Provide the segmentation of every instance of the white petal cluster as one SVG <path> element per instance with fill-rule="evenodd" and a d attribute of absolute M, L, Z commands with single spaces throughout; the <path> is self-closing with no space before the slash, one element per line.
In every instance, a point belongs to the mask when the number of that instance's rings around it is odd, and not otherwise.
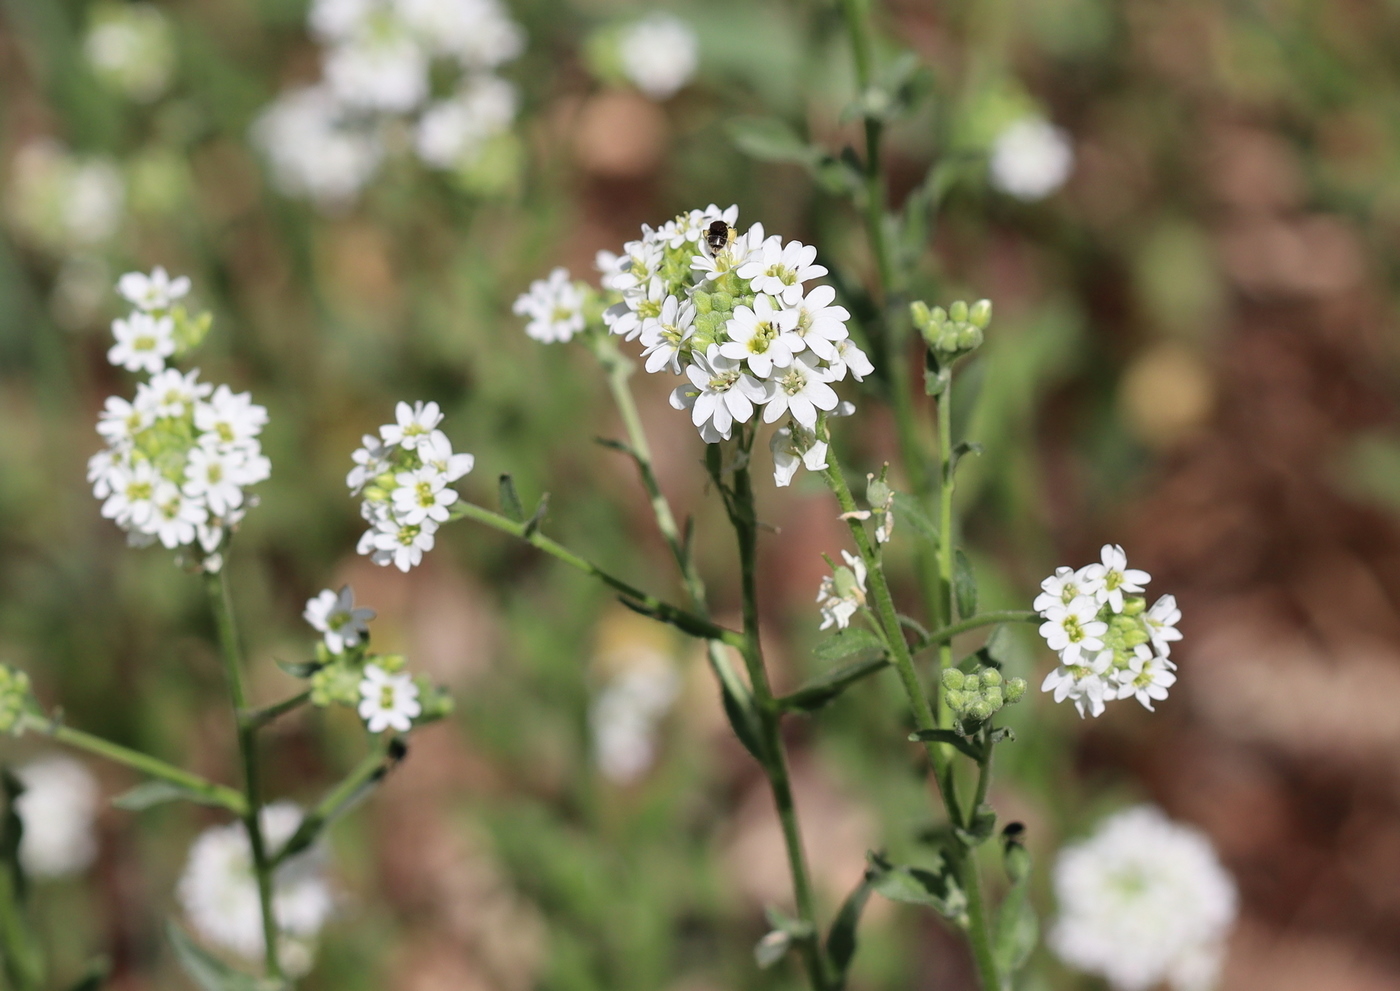
<path fill-rule="evenodd" d="M 377 613 L 371 608 L 355 606 L 353 589 L 347 583 L 337 592 L 326 589 L 307 602 L 303 617 L 316 630 L 322 634 L 327 648 L 331 653 L 338 654 L 361 643 L 368 633 L 368 623 Z"/>
<path fill-rule="evenodd" d="M 614 783 L 626 784 L 636 780 L 650 768 L 656 757 L 656 729 L 678 696 L 681 684 L 678 674 L 669 664 L 656 663 L 633 666 L 612 679 L 594 700 L 589 713 L 596 759 L 600 772 Z"/>
<path fill-rule="evenodd" d="M 865 354 L 848 338 L 849 311 L 835 303 L 836 291 L 827 285 L 806 286 L 828 270 L 816 263 L 816 248 L 766 234 L 759 223 L 740 235 L 736 230 L 737 206 L 722 210 L 713 204 L 678 216 L 657 228 L 643 226 L 641 237 L 624 245 L 621 255 L 600 251 L 597 260 L 602 288 L 615 302 L 604 311 L 603 322 L 615 334 L 641 343 L 648 372 L 668 372 L 685 377 L 670 397 L 673 408 L 687 410 L 706 444 L 730 439 L 737 423 L 787 421 L 774 445 L 777 484 L 788 485 L 799 463 L 815 471 L 825 466 L 825 447 L 814 435 L 819 414 L 849 413 L 832 386 L 849 374 L 858 381 L 874 370 Z M 558 269 L 546 280 L 537 281 L 517 303 L 517 311 L 542 324 L 558 339 L 561 326 L 576 326 L 578 316 L 565 290 L 583 291 Z M 570 305 L 547 309 L 563 298 Z M 531 336 L 542 336 L 547 330 L 539 326 Z"/>
<path fill-rule="evenodd" d="M 994 141 L 989 166 L 990 181 L 995 188 L 1016 198 L 1028 201 L 1043 199 L 1061 187 L 1068 178 L 1073 167 L 1074 155 L 1068 134 L 1060 128 L 1039 117 L 1028 117 L 1014 122 L 1004 129 Z"/>
<path fill-rule="evenodd" d="M 409 144 L 424 164 L 445 171 L 469 166 L 480 158 L 489 140 L 509 130 L 518 109 L 515 88 L 493 71 L 522 52 L 525 37 L 499 0 L 314 0 L 307 15 L 310 32 L 323 45 L 323 79 L 313 86 L 286 92 L 259 117 L 253 136 L 271 162 L 273 180 L 286 195 L 307 197 L 330 209 L 345 204 L 371 180 L 394 142 L 387 137 L 405 127 L 413 134 Z M 439 81 L 447 79 L 451 93 L 437 99 L 432 92 Z"/>
<path fill-rule="evenodd" d="M 1169 658 L 1171 643 L 1182 638 L 1176 626 L 1181 616 L 1172 595 L 1162 596 L 1149 610 L 1142 594 L 1151 577 L 1144 571 L 1128 568 L 1126 556 L 1120 545 L 1103 545 L 1100 561 L 1077 570 L 1062 566 L 1042 582 L 1042 592 L 1032 604 L 1045 621 L 1040 627 L 1041 635 L 1060 658 L 1060 665 L 1045 678 L 1041 691 L 1054 693 L 1055 702 L 1072 699 L 1081 715 L 1101 716 L 1108 701 L 1135 697 L 1151 712 L 1153 702 L 1165 699 L 1176 680 L 1176 666 Z"/>
<path fill-rule="evenodd" d="M 139 2 L 126 4 L 100 4 L 93 7 L 93 21 L 84 41 L 83 52 L 94 73 L 101 81 L 135 101 L 148 102 L 158 97 L 167 89 L 175 64 L 176 53 L 172 29 L 166 17 L 155 4 Z"/>
<path fill-rule="evenodd" d="M 382 566 L 393 564 L 405 573 L 420 562 L 423 554 L 434 546 L 436 531 L 450 517 L 450 508 L 460 495 L 449 486 L 473 469 L 473 455 L 453 452 L 449 439 L 438 427 L 443 417 L 437 402 L 418 402 L 411 406 L 404 401 L 396 405 L 396 422 L 379 427 L 379 436 L 365 435 L 352 457 L 355 464 L 346 479 L 352 494 L 363 494 L 361 513 L 370 526 L 359 542 L 358 551 Z"/>
<path fill-rule="evenodd" d="M 543 343 L 566 342 L 585 328 L 584 304 L 586 287 L 572 281 L 569 272 L 561 267 L 555 267 L 547 278 L 533 281 L 527 292 L 520 295 L 513 305 L 513 313 L 527 318 L 526 335 Z"/>
<path fill-rule="evenodd" d="M 1227 935 L 1237 913 L 1237 892 L 1232 879 L 1222 866 L 1207 838 L 1195 829 L 1171 822 L 1156 807 L 1140 806 L 1112 815 L 1091 838 L 1063 849 L 1056 863 L 1053 878 L 1060 914 L 1048 936 L 1049 947 L 1070 966 L 1104 977 L 1116 991 L 1146 991 L 1164 984 L 1177 991 L 1210 991 L 1217 983 Z"/>
<path fill-rule="evenodd" d="M 627 78 L 651 99 L 660 101 L 668 99 L 688 83 L 698 67 L 699 46 L 695 31 L 684 21 L 670 14 L 656 12 L 624 28 L 619 41 L 619 55 L 622 69 Z"/>
<path fill-rule="evenodd" d="M 104 244 L 117 234 L 125 214 L 126 188 L 117 164 L 107 157 L 75 155 L 53 140 L 37 139 L 23 145 L 13 159 L 7 196 L 9 213 L 21 237 L 57 254 L 77 254 Z"/>
<path fill-rule="evenodd" d="M 422 714 L 422 707 L 419 701 L 420 690 L 408 673 L 391 673 L 375 664 L 367 664 L 359 688 L 361 699 L 357 710 L 371 733 L 380 733 L 389 728 L 404 734 L 411 729 L 413 719 Z"/>
<path fill-rule="evenodd" d="M 206 942 L 252 961 L 263 958 L 265 945 L 257 886 L 252 864 L 251 846 L 244 825 L 237 822 L 205 830 L 193 844 L 176 893 L 191 925 Z M 317 846 L 288 859 L 277 870 L 273 879 L 273 914 L 279 929 L 279 951 L 284 966 L 294 971 L 308 969 L 318 934 L 335 909 L 335 897 L 326 873 L 326 856 Z M 268 851 L 275 853 L 290 839 L 302 821 L 302 811 L 292 802 L 279 802 L 264 807 L 259 817 Z"/>
<path fill-rule="evenodd" d="M 834 568 L 832 575 L 823 577 L 816 600 L 822 619 L 820 629 L 825 630 L 834 625 L 839 629 L 848 628 L 851 618 L 866 604 L 866 565 L 862 558 L 843 550 L 842 555 L 846 565 Z"/>
<path fill-rule="evenodd" d="M 205 567 L 218 570 L 218 553 L 228 530 L 241 520 L 251 502 L 245 489 L 270 477 L 270 462 L 262 453 L 258 437 L 267 421 L 266 408 L 252 403 L 250 395 L 200 382 L 198 369 L 183 373 L 165 364 L 177 351 L 177 325 L 187 321 L 177 301 L 190 289 L 187 277 L 172 279 L 159 267 L 150 276 L 131 272 L 122 277 L 117 288 L 137 309 L 113 322 L 114 343 L 107 356 L 113 364 L 150 377 L 138 383 L 134 400 L 109 396 L 96 428 L 107 446 L 89 460 L 88 478 L 102 504 L 101 514 L 128 532 L 132 544 L 145 545 L 158 541 L 168 549 L 197 545 L 203 550 Z"/>
<path fill-rule="evenodd" d="M 25 789 L 14 804 L 23 828 L 19 852 L 20 863 L 28 876 L 39 878 L 55 878 L 78 873 L 92 864 L 97 852 L 94 822 L 98 809 L 99 791 L 96 779 L 83 763 L 68 757 L 55 754 L 38 758 L 16 769 L 15 774 Z"/>

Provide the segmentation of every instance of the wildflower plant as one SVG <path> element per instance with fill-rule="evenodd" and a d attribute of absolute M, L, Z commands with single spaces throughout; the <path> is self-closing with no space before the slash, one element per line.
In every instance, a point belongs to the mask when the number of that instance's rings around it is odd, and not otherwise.
<path fill-rule="evenodd" d="M 172 920 L 167 931 L 179 959 L 200 987 L 284 989 L 313 966 L 316 938 L 337 904 L 322 834 L 404 758 L 412 731 L 451 712 L 452 702 L 444 691 L 410 670 L 406 657 L 371 650 L 372 609 L 356 605 L 352 589 L 323 590 L 307 602 L 303 615 L 318 639 L 306 660 L 280 664 L 305 687 L 286 698 L 259 706 L 250 696 L 225 562 L 243 517 L 258 504 L 253 488 L 273 471 L 258 441 L 269 414 L 247 394 L 201 381 L 199 370 L 178 368 L 211 332 L 212 315 L 188 309 L 191 281 L 157 270 L 124 274 L 116 287 L 133 310 L 114 322 L 110 362 L 140 376 L 133 398 L 109 397 L 96 425 L 105 447 L 89 460 L 89 478 L 102 510 L 139 547 L 159 545 L 204 583 L 215 622 L 242 768 L 241 787 L 231 787 L 65 724 L 60 709 L 45 711 L 24 672 L 0 665 L 0 733 L 40 735 L 125 766 L 149 778 L 113 801 L 131 813 L 178 799 L 216 808 L 233 819 L 207 829 L 194 843 L 177 890 L 186 926 Z M 396 418 L 358 452 L 349 478 L 371 527 L 366 553 L 406 570 L 418 562 L 457 495 L 445 487 L 471 469 L 471 456 L 452 452 L 436 403 L 403 404 Z M 8 883 L 0 888 L 7 925 L 0 928 L 0 952 L 11 984 L 22 991 L 43 987 L 44 964 L 25 926 L 22 899 L 25 873 L 52 874 L 78 869 L 93 856 L 89 826 L 96 789 L 71 767 L 37 763 L 5 783 L 12 815 L 5 819 Z M 367 732 L 366 752 L 343 779 L 308 809 L 265 798 L 259 731 L 306 705 L 349 709 Z M 48 820 L 27 843 L 22 832 L 36 811 L 61 807 L 71 825 L 61 835 Z"/>

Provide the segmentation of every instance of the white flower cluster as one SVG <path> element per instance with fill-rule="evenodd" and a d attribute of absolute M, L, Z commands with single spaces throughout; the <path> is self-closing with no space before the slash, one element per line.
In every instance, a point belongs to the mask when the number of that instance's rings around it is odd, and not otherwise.
<path fill-rule="evenodd" d="M 670 14 L 654 12 L 626 27 L 619 38 L 618 53 L 623 72 L 634 85 L 653 100 L 662 101 L 672 96 L 687 84 L 698 68 L 699 46 L 694 29 L 684 21 Z"/>
<path fill-rule="evenodd" d="M 626 784 L 636 780 L 650 768 L 656 757 L 655 729 L 680 693 L 680 677 L 669 663 L 636 664 L 613 678 L 594 700 L 589 713 L 597 763 L 604 776 L 618 784 Z"/>
<path fill-rule="evenodd" d="M 206 829 L 193 844 L 176 893 L 193 928 L 209 943 L 252 961 L 263 958 L 265 945 L 258 891 L 247 830 L 241 822 Z M 322 848 L 314 846 L 280 864 L 273 877 L 273 911 L 281 941 L 278 949 L 283 967 L 296 974 L 310 968 L 317 935 L 335 910 L 335 897 L 327 875 L 326 857 Z M 260 823 L 269 852 L 274 854 L 294 835 L 303 818 L 301 810 L 292 802 L 277 802 L 261 809 Z"/>
<path fill-rule="evenodd" d="M 1141 594 L 1151 577 L 1144 571 L 1129 568 L 1122 546 L 1103 545 L 1100 562 L 1076 570 L 1063 566 L 1042 582 L 1042 592 L 1032 604 L 1045 620 L 1039 633 L 1060 656 L 1060 664 L 1043 682 L 1042 691 L 1053 692 L 1056 703 L 1071 698 L 1081 714 L 1101 715 L 1108 700 L 1135 697 L 1150 711 L 1154 700 L 1163 700 L 1176 680 L 1175 665 L 1169 658 L 1171 643 L 1182 638 L 1176 626 L 1182 616 L 1172 595 L 1162 596 L 1149 610 Z"/>
<path fill-rule="evenodd" d="M 8 213 L 18 232 L 25 239 L 58 255 L 77 254 L 100 246 L 116 236 L 125 214 L 126 187 L 116 162 L 104 156 L 78 156 L 53 140 L 37 139 L 23 145 L 13 159 L 7 196 Z"/>
<path fill-rule="evenodd" d="M 1049 946 L 1069 965 L 1103 976 L 1116 991 L 1146 991 L 1165 983 L 1177 991 L 1208 991 L 1216 985 L 1224 954 L 1224 944 L 1238 907 L 1234 882 L 1221 865 L 1207 838 L 1195 829 L 1173 823 L 1154 807 L 1140 806 L 1116 814 L 1104 822 L 1093 837 L 1064 849 L 1055 864 L 1054 883 L 1060 914 L 1048 937 Z"/>
<path fill-rule="evenodd" d="M 842 550 L 841 553 L 846 565 L 834 567 L 831 575 L 823 577 L 816 600 L 822 619 L 819 629 L 825 630 L 834 625 L 839 629 L 848 628 L 851 619 L 866 603 L 866 565 L 861 557 Z"/>
<path fill-rule="evenodd" d="M 175 66 L 176 54 L 172 28 L 165 15 L 152 3 L 101 3 L 91 6 L 91 25 L 83 44 L 84 54 L 95 75 L 108 86 L 138 102 L 149 102 L 160 96 L 167 88 Z"/>
<path fill-rule="evenodd" d="M 657 229 L 644 225 L 641 238 L 625 245 L 621 256 L 600 251 L 597 261 L 603 289 L 617 301 L 603 312 L 603 323 L 626 340 L 640 339 L 648 372 L 668 371 L 688 379 L 671 393 L 672 406 L 688 411 L 707 444 L 731 438 L 735 424 L 748 424 L 761 409 L 764 423 L 788 420 L 772 439 L 778 485 L 787 485 L 800 462 L 815 471 L 826 467 L 825 446 L 814 436 L 819 413 L 848 414 L 854 407 L 840 402 L 832 384 L 850 375 L 858 381 L 874 370 L 868 358 L 848 337 L 849 311 L 835 303 L 836 291 L 826 284 L 807 288 L 805 283 L 826 274 L 811 246 L 765 234 L 761 223 L 737 233 L 737 206 L 722 210 L 714 205 L 677 216 Z M 548 281 L 539 280 L 516 302 L 516 312 L 531 317 L 531 337 L 567 341 L 583 323 L 587 286 L 569 283 L 567 272 L 555 270 Z"/>
<path fill-rule="evenodd" d="M 89 459 L 88 478 L 102 504 L 102 514 L 127 531 L 134 546 L 159 542 L 170 549 L 197 543 L 206 556 L 205 566 L 216 571 L 220 564 L 219 551 L 227 531 L 241 520 L 250 502 L 243 490 L 270 477 L 270 461 L 262 454 L 258 437 L 267 420 L 266 408 L 252 403 L 250 395 L 200 382 L 198 369 L 183 373 L 165 365 L 179 351 L 196 344 L 208 326 L 208 318 L 191 321 L 178 301 L 190 290 L 188 278 L 172 279 L 159 267 L 150 275 L 129 272 L 120 279 L 117 290 L 136 308 L 112 324 L 116 342 L 107 355 L 112 364 L 150 376 L 138 385 L 133 401 L 109 396 L 96 428 L 108 446 Z"/>
<path fill-rule="evenodd" d="M 498 0 L 314 0 L 307 15 L 311 33 L 324 45 L 323 78 L 318 84 L 285 92 L 254 124 L 253 137 L 268 157 L 275 183 L 287 195 L 308 197 L 328 208 L 350 201 L 374 175 L 390 146 L 389 132 L 406 123 L 412 130 L 411 144 L 421 161 L 436 169 L 459 169 L 477 162 L 491 140 L 509 129 L 517 110 L 516 89 L 493 71 L 522 52 L 525 36 Z M 435 99 L 433 81 L 449 78 L 452 94 Z"/>
<path fill-rule="evenodd" d="M 36 759 L 16 769 L 15 773 L 24 788 L 14 805 L 23 827 L 19 853 L 20 862 L 26 874 L 32 877 L 55 878 L 70 875 L 86 869 L 98 853 L 94 825 L 99 803 L 99 788 L 94 776 L 81 762 L 62 755 L 50 754 Z"/>
<path fill-rule="evenodd" d="M 446 434 L 437 428 L 443 417 L 437 402 L 417 402 L 411 407 L 404 401 L 396 405 L 396 423 L 380 426 L 379 436 L 365 435 L 352 457 L 355 465 L 346 478 L 352 494 L 364 496 L 360 512 L 371 528 L 360 539 L 357 550 L 383 567 L 392 563 L 405 573 L 421 561 L 423 553 L 434 546 L 436 530 L 449 519 L 451 505 L 458 500 L 458 493 L 448 486 L 472 470 L 475 457 L 465 453 L 454 453 Z"/>
<path fill-rule="evenodd" d="M 1059 189 L 1068 179 L 1073 167 L 1074 153 L 1068 134 L 1062 129 L 1039 117 L 1025 117 L 1004 128 L 994 141 L 989 164 L 989 177 L 992 185 L 999 190 L 1021 200 L 1033 201 L 1042 199 Z"/>

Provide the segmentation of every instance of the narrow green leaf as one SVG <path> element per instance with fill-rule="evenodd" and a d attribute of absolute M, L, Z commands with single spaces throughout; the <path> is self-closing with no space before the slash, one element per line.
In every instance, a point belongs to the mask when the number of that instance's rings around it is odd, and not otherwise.
<path fill-rule="evenodd" d="M 634 458 L 636 457 L 635 453 L 631 446 L 619 440 L 609 438 L 595 437 L 594 442 L 601 446 L 618 452 Z"/>
<path fill-rule="evenodd" d="M 792 943 L 792 937 L 788 932 L 778 929 L 769 932 L 757 942 L 754 948 L 755 962 L 760 969 L 767 969 L 781 960 L 786 954 Z"/>
<path fill-rule="evenodd" d="M 884 651 L 884 646 L 880 639 L 868 630 L 857 627 L 851 627 L 836 634 L 817 644 L 813 651 L 814 656 L 821 660 L 832 661 L 869 651 Z"/>
<path fill-rule="evenodd" d="M 835 699 L 849 687 L 864 678 L 889 666 L 888 657 L 882 654 L 876 657 L 860 660 L 828 671 L 810 680 L 794 691 L 778 700 L 784 710 L 808 712 L 816 711 Z"/>
<path fill-rule="evenodd" d="M 510 474 L 500 474 L 499 479 L 499 498 L 502 514 L 516 522 L 522 522 L 525 518 L 524 508 Z"/>
<path fill-rule="evenodd" d="M 202 991 L 283 991 L 285 984 L 256 977 L 235 969 L 194 942 L 184 930 L 172 921 L 166 925 L 167 937 L 175 951 L 177 959 L 186 973 Z"/>
<path fill-rule="evenodd" d="M 911 734 L 910 741 L 943 743 L 951 745 L 970 758 L 977 761 L 981 761 L 981 753 L 974 743 L 964 736 L 951 729 L 940 729 L 921 730 Z"/>
<path fill-rule="evenodd" d="M 274 661 L 280 669 L 293 677 L 301 679 L 309 678 L 324 666 L 320 661 L 288 662 L 280 660 Z"/>
<path fill-rule="evenodd" d="M 873 890 L 889 900 L 931 907 L 949 919 L 957 921 L 965 915 L 967 906 L 966 897 L 951 871 L 944 864 L 935 870 L 917 867 L 891 864 L 877 855 L 871 854 L 872 874 L 871 882 Z"/>
<path fill-rule="evenodd" d="M 723 706 L 727 717 L 736 736 L 747 751 L 762 764 L 766 764 L 755 723 L 755 715 L 745 702 L 734 695 L 722 681 L 721 690 Z"/>
<path fill-rule="evenodd" d="M 872 890 L 870 875 L 868 871 L 856 887 L 846 898 L 832 923 L 827 937 L 825 950 L 835 976 L 835 987 L 837 991 L 844 987 L 847 974 L 857 948 L 857 930 L 861 914 Z"/>
<path fill-rule="evenodd" d="M 959 616 L 965 620 L 976 614 L 978 596 L 976 583 L 971 564 L 961 549 L 956 549 L 955 554 L 953 585 Z"/>
<path fill-rule="evenodd" d="M 790 125 L 776 118 L 756 117 L 738 117 L 727 122 L 726 129 L 731 140 L 738 149 L 758 160 L 812 165 L 821 156 L 821 152 L 802 139 Z"/>
<path fill-rule="evenodd" d="M 939 538 L 937 526 L 931 521 L 915 496 L 897 490 L 894 494 L 894 508 L 897 522 L 916 532 L 924 539 L 936 546 Z"/>
<path fill-rule="evenodd" d="M 527 540 L 536 533 L 544 520 L 548 509 L 549 493 L 545 492 L 541 497 L 531 517 L 525 524 L 522 534 L 522 538 Z"/>
<path fill-rule="evenodd" d="M 1029 855 L 1022 842 L 1024 828 L 1018 823 L 1012 823 L 1003 832 L 1003 853 L 1008 875 L 1012 880 L 1012 885 L 1003 899 L 995 924 L 993 935 L 993 950 L 1000 972 L 1009 978 L 1025 964 L 1036 944 L 1039 933 L 1039 921 L 1029 898 L 1031 867 Z"/>
<path fill-rule="evenodd" d="M 183 787 L 175 783 L 163 780 L 148 780 L 113 798 L 110 803 L 115 807 L 127 811 L 141 811 L 158 805 L 181 800 L 208 806 L 218 806 L 222 804 L 209 796 L 195 789 Z"/>

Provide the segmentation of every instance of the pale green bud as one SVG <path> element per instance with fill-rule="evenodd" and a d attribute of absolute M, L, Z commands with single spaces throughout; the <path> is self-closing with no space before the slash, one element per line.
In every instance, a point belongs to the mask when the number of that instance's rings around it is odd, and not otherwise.
<path fill-rule="evenodd" d="M 959 713 L 965 708 L 968 703 L 969 698 L 966 692 L 955 689 L 948 689 L 945 694 L 945 700 L 950 709 Z"/>
<path fill-rule="evenodd" d="M 850 568 L 845 566 L 838 566 L 833 573 L 833 584 L 838 597 L 845 599 L 850 598 L 860 591 L 856 576 Z"/>
<path fill-rule="evenodd" d="M 998 686 L 1002 684 L 1003 680 L 1001 672 L 994 668 L 987 668 L 981 672 L 980 679 L 983 685 L 990 686 Z"/>
<path fill-rule="evenodd" d="M 1136 616 L 1142 614 L 1146 608 L 1146 601 L 1144 597 L 1138 596 L 1132 596 L 1130 597 L 1125 597 L 1123 609 L 1121 615 L 1128 616 Z"/>
<path fill-rule="evenodd" d="M 951 691 L 958 690 L 963 687 L 965 680 L 965 676 L 963 672 L 956 668 L 948 668 L 942 671 L 941 680 L 944 687 Z"/>
<path fill-rule="evenodd" d="M 977 722 L 982 722 L 990 718 L 999 706 L 995 705 L 983 698 L 978 698 L 966 707 L 964 714 L 965 719 Z"/>
<path fill-rule="evenodd" d="M 997 709 L 1001 708 L 1003 704 L 1003 694 L 1000 686 L 988 686 L 983 689 L 981 697 L 983 701 Z"/>
<path fill-rule="evenodd" d="M 982 299 L 973 304 L 969 309 L 968 320 L 981 329 L 986 329 L 990 322 L 992 314 L 992 302 L 987 299 Z"/>
<path fill-rule="evenodd" d="M 29 704 L 31 687 L 30 680 L 26 673 L 0 665 L 0 733 L 13 733 L 18 735 L 22 722 L 22 717 Z"/>
<path fill-rule="evenodd" d="M 910 304 L 910 309 L 911 319 L 914 325 L 921 330 L 927 327 L 933 317 L 927 304 L 921 300 L 916 300 Z"/>
<path fill-rule="evenodd" d="M 960 350 L 969 351 L 979 347 L 983 340 L 982 330 L 973 324 L 965 324 L 958 333 L 958 346 Z"/>
<path fill-rule="evenodd" d="M 1027 683 L 1024 678 L 1015 677 L 1010 679 L 1006 682 L 1004 694 L 1005 700 L 1008 704 L 1013 704 L 1019 702 L 1024 695 L 1027 689 Z"/>
<path fill-rule="evenodd" d="M 962 323 L 967 321 L 968 317 L 968 306 L 966 302 L 962 301 L 956 301 L 949 306 L 948 315 L 953 322 Z"/>
<path fill-rule="evenodd" d="M 966 692 L 973 693 L 980 691 L 982 681 L 981 676 L 977 673 L 965 674 L 963 687 Z"/>

